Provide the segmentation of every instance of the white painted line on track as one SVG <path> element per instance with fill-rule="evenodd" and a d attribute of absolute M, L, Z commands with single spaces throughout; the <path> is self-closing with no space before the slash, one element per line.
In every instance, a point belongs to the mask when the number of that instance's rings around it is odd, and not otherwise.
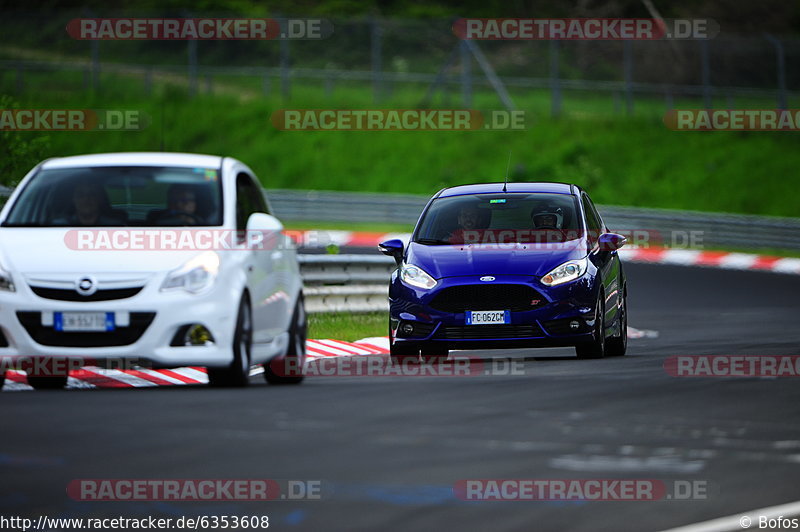
<path fill-rule="evenodd" d="M 662 531 L 663 532 L 729 532 L 746 530 L 750 528 L 756 529 L 760 529 L 759 522 L 759 518 L 764 517 L 768 520 L 771 519 L 776 519 L 780 517 L 789 518 L 800 515 L 800 501 L 796 501 L 787 504 L 745 511 L 736 514 Z"/>

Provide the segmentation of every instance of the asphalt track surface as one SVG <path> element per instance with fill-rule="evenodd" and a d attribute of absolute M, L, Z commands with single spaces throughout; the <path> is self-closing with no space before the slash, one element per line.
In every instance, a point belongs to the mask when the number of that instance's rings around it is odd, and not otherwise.
<path fill-rule="evenodd" d="M 666 356 L 707 354 L 798 355 L 798 276 L 672 266 L 628 264 L 630 325 L 659 331 L 659 337 L 631 340 L 628 357 L 578 361 L 568 349 L 478 353 L 487 357 L 524 357 L 524 375 L 417 378 L 308 378 L 301 387 L 270 387 L 256 376 L 248 389 L 211 389 L 201 386 L 1 393 L 0 515 L 67 517 L 124 516 L 268 515 L 273 530 L 659 530 L 800 499 L 800 380 L 788 378 L 675 378 L 662 369 Z M 226 502 L 77 502 L 64 492 L 71 480 L 90 478 L 321 479 L 325 498 L 316 501 Z M 459 479 L 646 479 L 703 481 L 709 486 L 705 500 L 542 502 L 529 501 L 469 502 L 455 498 L 452 488 Z"/>

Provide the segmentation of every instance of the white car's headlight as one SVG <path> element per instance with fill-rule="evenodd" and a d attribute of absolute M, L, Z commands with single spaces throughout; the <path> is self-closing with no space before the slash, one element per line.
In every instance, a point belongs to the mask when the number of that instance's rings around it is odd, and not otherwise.
<path fill-rule="evenodd" d="M 9 273 L 4 270 L 0 269 L 0 291 L 7 291 L 14 292 L 15 288 L 14 284 Z"/>
<path fill-rule="evenodd" d="M 400 277 L 403 282 L 416 287 L 427 289 L 431 289 L 436 285 L 437 281 L 430 276 L 427 272 L 416 266 L 404 263 L 400 266 Z"/>
<path fill-rule="evenodd" d="M 162 291 L 181 289 L 194 293 L 201 292 L 212 286 L 218 274 L 220 262 L 219 256 L 216 252 L 208 251 L 199 255 L 188 261 L 182 266 L 168 275 L 161 287 Z"/>
<path fill-rule="evenodd" d="M 4 267 L 1 261 L 0 264 L 0 291 L 6 291 L 15 292 L 15 287 L 12 278 L 10 274 Z"/>
<path fill-rule="evenodd" d="M 560 265 L 541 278 L 542 285 L 550 286 L 554 286 L 578 279 L 586 273 L 588 266 L 588 257 L 582 259 L 574 260 L 566 262 Z"/>

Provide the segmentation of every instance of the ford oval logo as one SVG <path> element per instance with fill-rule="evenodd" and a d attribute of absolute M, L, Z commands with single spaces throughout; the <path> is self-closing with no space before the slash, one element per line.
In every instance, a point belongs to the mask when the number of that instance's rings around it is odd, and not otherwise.
<path fill-rule="evenodd" d="M 495 280 L 495 277 L 493 276 L 484 276 L 479 278 L 479 280 L 485 282 L 490 282 Z"/>

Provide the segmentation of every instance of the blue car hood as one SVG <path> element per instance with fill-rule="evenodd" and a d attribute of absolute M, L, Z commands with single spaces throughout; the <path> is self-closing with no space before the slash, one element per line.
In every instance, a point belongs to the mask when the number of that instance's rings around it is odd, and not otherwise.
<path fill-rule="evenodd" d="M 410 242 L 406 261 L 423 269 L 435 278 L 480 275 L 522 275 L 543 276 L 559 265 L 569 260 L 580 259 L 587 255 L 587 244 L 586 239 L 580 238 L 563 243 L 542 245 L 520 244 L 436 245 L 426 245 Z"/>

